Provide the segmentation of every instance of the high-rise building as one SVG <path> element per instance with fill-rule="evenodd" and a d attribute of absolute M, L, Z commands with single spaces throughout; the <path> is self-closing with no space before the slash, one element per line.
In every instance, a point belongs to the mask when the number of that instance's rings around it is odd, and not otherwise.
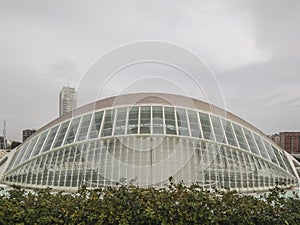
<path fill-rule="evenodd" d="M 36 132 L 36 130 L 34 129 L 25 129 L 27 130 L 23 130 L 22 133 L 22 138 L 23 142 Z"/>
<path fill-rule="evenodd" d="M 59 116 L 61 116 L 69 112 L 73 111 L 76 107 L 76 93 L 75 88 L 67 87 L 63 87 L 59 95 Z"/>
<path fill-rule="evenodd" d="M 292 154 L 300 154 L 300 132 L 280 132 L 279 137 L 280 135 L 280 145 L 283 149 Z"/>

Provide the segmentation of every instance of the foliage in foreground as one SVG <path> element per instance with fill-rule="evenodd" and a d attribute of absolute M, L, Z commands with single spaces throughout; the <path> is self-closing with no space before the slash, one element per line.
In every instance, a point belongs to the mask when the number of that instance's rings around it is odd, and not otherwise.
<path fill-rule="evenodd" d="M 160 189 L 156 189 L 152 188 L 146 189 L 130 186 L 120 186 L 116 188 L 110 188 L 91 190 L 83 188 L 72 194 L 67 194 L 62 192 L 56 193 L 52 193 L 51 189 L 37 190 L 33 192 L 26 191 L 18 187 L 16 187 L 0 197 L 0 224 L 273 224 L 300 224 L 300 200 L 295 198 L 289 198 L 283 197 L 284 191 L 278 188 L 272 189 L 270 193 L 262 196 L 241 195 L 235 192 L 223 192 L 217 191 L 211 192 L 203 190 L 197 184 L 187 188 L 181 183 L 175 184 L 171 182 L 168 188 Z"/>

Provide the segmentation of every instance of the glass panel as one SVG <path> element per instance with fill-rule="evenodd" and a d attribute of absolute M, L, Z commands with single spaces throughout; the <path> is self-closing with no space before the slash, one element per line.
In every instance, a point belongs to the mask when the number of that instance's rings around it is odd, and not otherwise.
<path fill-rule="evenodd" d="M 30 156 L 33 150 L 33 149 L 35 146 L 38 139 L 38 137 L 35 138 L 31 141 L 29 146 L 24 155 L 21 163 L 27 160 Z"/>
<path fill-rule="evenodd" d="M 289 172 L 295 176 L 294 171 L 287 157 L 284 153 L 280 152 L 280 153 L 282 157 Z"/>
<path fill-rule="evenodd" d="M 264 146 L 260 137 L 254 133 L 253 134 L 253 135 L 255 139 L 257 145 L 259 149 L 261 154 L 265 159 L 270 160 L 270 159 L 266 150 Z"/>
<path fill-rule="evenodd" d="M 233 131 L 231 124 L 231 122 L 227 121 L 223 119 L 222 118 L 222 123 L 225 130 L 226 137 L 227 139 L 227 143 L 236 147 L 238 147 Z"/>
<path fill-rule="evenodd" d="M 177 122 L 179 135 L 186 136 L 190 136 L 189 131 L 188 123 L 186 114 L 186 110 L 184 109 L 178 108 L 176 109 L 177 117 Z"/>
<path fill-rule="evenodd" d="M 199 124 L 197 113 L 194 111 L 188 110 L 188 115 L 190 127 L 191 132 L 191 136 L 194 137 L 202 138 L 202 136 Z"/>
<path fill-rule="evenodd" d="M 43 147 L 42 151 L 40 152 L 44 152 L 48 150 L 49 150 L 52 144 L 56 134 L 59 126 L 57 126 L 51 129 L 47 139 L 44 146 Z"/>
<path fill-rule="evenodd" d="M 216 137 L 216 141 L 223 143 L 226 143 L 225 137 L 223 132 L 223 128 L 220 121 L 220 118 L 213 116 L 211 116 L 212 123 L 214 131 L 215 137 Z"/>
<path fill-rule="evenodd" d="M 15 163 L 14 167 L 18 166 L 20 164 L 24 154 L 26 150 L 29 145 L 29 142 L 25 144 L 21 150 L 20 148 L 20 154 L 19 152 L 18 157 Z"/>
<path fill-rule="evenodd" d="M 15 163 L 16 159 L 17 159 L 19 154 L 20 154 L 21 149 L 22 151 L 22 146 L 18 151 L 17 150 L 13 157 L 7 169 L 6 168 L 6 172 L 10 170 L 10 169 L 14 167 L 13 166 Z"/>
<path fill-rule="evenodd" d="M 111 109 L 113 110 L 106 110 L 103 126 L 103 129 L 101 135 L 103 137 L 107 136 L 111 136 L 112 135 L 112 131 L 113 125 L 115 114 L 115 109 Z"/>
<path fill-rule="evenodd" d="M 240 126 L 236 124 L 233 124 L 233 127 L 238 141 L 240 146 L 240 148 L 247 150 L 249 150 L 247 146 L 246 141 L 243 134 L 242 130 Z"/>
<path fill-rule="evenodd" d="M 255 144 L 255 142 L 251 133 L 248 129 L 243 128 L 248 144 L 252 153 L 259 155 L 260 155 L 260 153 Z"/>
<path fill-rule="evenodd" d="M 279 152 L 279 150 L 272 145 L 272 148 L 276 156 L 281 167 L 286 170 L 285 164 L 284 163 Z"/>
<path fill-rule="evenodd" d="M 164 108 L 165 118 L 166 130 L 166 134 L 175 134 L 175 135 L 177 134 L 176 129 L 175 119 L 174 108 L 172 107 L 166 107 Z"/>
<path fill-rule="evenodd" d="M 64 145 L 67 144 L 73 143 L 79 124 L 80 120 L 80 117 L 78 118 L 73 119 L 69 128 L 67 136 L 64 142 Z"/>
<path fill-rule="evenodd" d="M 163 126 L 163 118 L 162 107 L 160 106 L 153 106 L 152 109 L 152 128 L 153 134 L 162 134 L 164 133 Z"/>
<path fill-rule="evenodd" d="M 264 140 L 263 141 L 263 142 L 269 155 L 272 162 L 278 165 L 279 165 L 277 159 L 277 158 L 273 150 L 272 149 L 270 144 Z"/>
<path fill-rule="evenodd" d="M 151 127 L 150 120 L 151 114 L 151 110 L 150 106 L 143 106 L 141 107 L 140 118 L 141 116 L 140 121 L 140 133 L 143 134 L 149 134 L 151 133 L 150 129 Z"/>
<path fill-rule="evenodd" d="M 66 121 L 68 122 L 65 122 L 62 124 L 58 133 L 58 135 L 54 144 L 53 148 L 55 148 L 61 146 L 61 145 L 66 134 L 67 128 L 68 130 L 68 126 L 70 122 L 71 121 Z"/>
<path fill-rule="evenodd" d="M 127 108 L 120 108 L 118 109 L 117 110 L 117 115 L 115 127 L 114 131 L 114 135 L 121 135 L 125 134 L 126 119 L 127 115 Z"/>
<path fill-rule="evenodd" d="M 88 114 L 88 115 L 83 116 L 83 118 L 82 118 L 80 127 L 77 138 L 77 141 L 81 141 L 86 139 L 89 128 L 90 122 L 91 122 L 91 118 L 92 114 Z"/>
<path fill-rule="evenodd" d="M 135 106 L 128 109 L 130 110 L 129 112 L 128 123 L 127 130 L 127 134 L 137 134 L 138 132 L 138 124 L 139 112 L 139 108 Z"/>
<path fill-rule="evenodd" d="M 99 112 L 96 112 L 94 115 L 94 117 L 92 121 L 91 130 L 89 136 L 90 139 L 97 138 L 98 138 L 100 129 L 101 127 L 102 119 L 103 115 L 103 111 Z"/>
<path fill-rule="evenodd" d="M 45 144 L 45 140 L 49 131 L 48 129 L 47 131 L 46 131 L 40 135 L 39 139 L 32 153 L 31 158 L 35 156 L 41 152 L 41 147 L 42 149 L 44 142 Z"/>
<path fill-rule="evenodd" d="M 210 120 L 208 114 L 203 113 L 199 112 L 200 120 L 202 128 L 204 138 L 210 140 L 214 140 L 213 133 L 212 133 Z"/>

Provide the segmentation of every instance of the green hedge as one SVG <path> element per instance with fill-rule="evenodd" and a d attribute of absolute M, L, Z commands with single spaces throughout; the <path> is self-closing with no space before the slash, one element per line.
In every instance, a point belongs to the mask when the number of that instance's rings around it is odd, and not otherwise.
<path fill-rule="evenodd" d="M 296 198 L 289 198 L 283 197 L 284 191 L 278 188 L 272 189 L 270 193 L 261 196 L 241 195 L 235 192 L 229 191 L 226 192 L 216 191 L 211 192 L 202 190 L 200 186 L 196 184 L 186 188 L 182 183 L 175 184 L 171 181 L 168 188 L 160 189 L 150 188 L 146 189 L 130 186 L 120 186 L 117 188 L 108 188 L 92 190 L 82 188 L 75 193 L 69 194 L 61 192 L 57 193 L 52 193 L 51 189 L 28 191 L 16 187 L 0 197 L 0 224 L 273 224 L 300 224 L 300 200 Z"/>

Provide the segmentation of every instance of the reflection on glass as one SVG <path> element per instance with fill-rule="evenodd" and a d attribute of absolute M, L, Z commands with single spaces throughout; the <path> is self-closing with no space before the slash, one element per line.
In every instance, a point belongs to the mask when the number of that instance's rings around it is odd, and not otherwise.
<path fill-rule="evenodd" d="M 251 152 L 255 154 L 260 155 L 260 153 L 255 144 L 253 137 L 251 133 L 248 129 L 243 128 L 246 138 L 247 141 L 250 148 Z"/>
<path fill-rule="evenodd" d="M 80 127 L 77 138 L 77 141 L 81 141 L 86 139 L 86 138 L 88 131 L 91 120 L 91 118 L 92 114 L 88 114 L 88 115 L 83 116 Z"/>
<path fill-rule="evenodd" d="M 44 152 L 50 149 L 56 134 L 58 129 L 59 125 L 55 127 L 50 130 L 49 134 L 44 146 L 43 147 L 42 151 L 40 152 Z"/>
<path fill-rule="evenodd" d="M 93 119 L 92 120 L 91 128 L 89 136 L 89 139 L 97 138 L 99 135 L 100 130 L 102 121 L 103 113 L 103 111 L 99 111 L 101 112 L 96 112 L 94 115 Z"/>
<path fill-rule="evenodd" d="M 163 134 L 164 132 L 163 126 L 164 128 L 163 121 L 163 116 L 162 107 L 160 106 L 153 106 L 152 109 L 152 128 L 153 134 Z"/>
<path fill-rule="evenodd" d="M 150 106 L 143 106 L 141 107 L 140 118 L 141 116 L 140 121 L 140 133 L 143 134 L 150 134 L 151 132 L 150 127 L 151 129 L 151 122 L 150 124 L 151 118 L 151 110 Z"/>
<path fill-rule="evenodd" d="M 186 111 L 185 109 L 177 108 L 176 110 L 177 118 L 177 122 L 179 135 L 186 136 L 190 136 L 189 131 L 188 123 L 187 118 Z"/>
<path fill-rule="evenodd" d="M 54 144 L 53 147 L 54 148 L 61 146 L 62 143 L 69 125 L 70 121 L 66 121 L 68 122 L 64 122 L 61 126 L 56 139 Z"/>
<path fill-rule="evenodd" d="M 234 131 L 238 141 L 240 147 L 245 150 L 249 150 L 247 146 L 247 144 L 243 134 L 243 132 L 240 126 L 236 124 L 233 123 L 233 125 Z"/>
<path fill-rule="evenodd" d="M 172 107 L 165 107 L 164 109 L 165 117 L 166 133 L 167 134 L 171 134 L 175 135 L 177 134 L 176 129 L 175 119 L 174 108 Z"/>
<path fill-rule="evenodd" d="M 137 134 L 138 132 L 138 127 L 139 111 L 139 107 L 134 106 L 134 107 L 129 108 L 129 113 L 127 129 L 127 134 Z"/>
<path fill-rule="evenodd" d="M 263 143 L 261 139 L 257 134 L 253 133 L 254 138 L 259 149 L 261 154 L 265 159 L 270 160 L 269 156 L 265 148 L 264 147 Z"/>
<path fill-rule="evenodd" d="M 232 145 L 236 147 L 238 147 L 233 131 L 232 127 L 231 122 L 227 121 L 223 119 L 222 118 L 222 123 L 225 130 L 225 132 L 228 144 Z"/>
<path fill-rule="evenodd" d="M 188 110 L 188 116 L 190 125 L 191 135 L 193 137 L 202 138 L 201 131 L 200 129 L 198 117 L 196 112 L 194 111 Z"/>
<path fill-rule="evenodd" d="M 211 125 L 209 117 L 209 115 L 201 112 L 199 112 L 200 120 L 202 128 L 204 138 L 210 140 L 214 140 L 214 137 L 212 132 Z"/>
<path fill-rule="evenodd" d="M 106 110 L 105 115 L 103 126 L 102 132 L 101 135 L 103 137 L 107 136 L 111 136 L 112 134 L 113 125 L 115 116 L 115 109 L 111 109 L 113 110 Z"/>
<path fill-rule="evenodd" d="M 68 133 L 65 140 L 64 144 L 68 144 L 73 143 L 73 142 L 75 138 L 76 133 L 79 125 L 80 119 L 81 118 L 77 118 L 73 119 L 69 128 Z"/>
<path fill-rule="evenodd" d="M 121 135 L 125 134 L 126 119 L 127 115 L 127 108 L 120 108 L 118 109 L 117 110 L 117 114 L 115 127 L 114 131 L 114 135 Z"/>
<path fill-rule="evenodd" d="M 214 116 L 211 116 L 212 123 L 214 131 L 215 137 L 216 137 L 216 141 L 223 143 L 226 143 L 225 137 L 223 132 L 223 128 L 221 124 L 221 122 L 219 118 Z"/>

